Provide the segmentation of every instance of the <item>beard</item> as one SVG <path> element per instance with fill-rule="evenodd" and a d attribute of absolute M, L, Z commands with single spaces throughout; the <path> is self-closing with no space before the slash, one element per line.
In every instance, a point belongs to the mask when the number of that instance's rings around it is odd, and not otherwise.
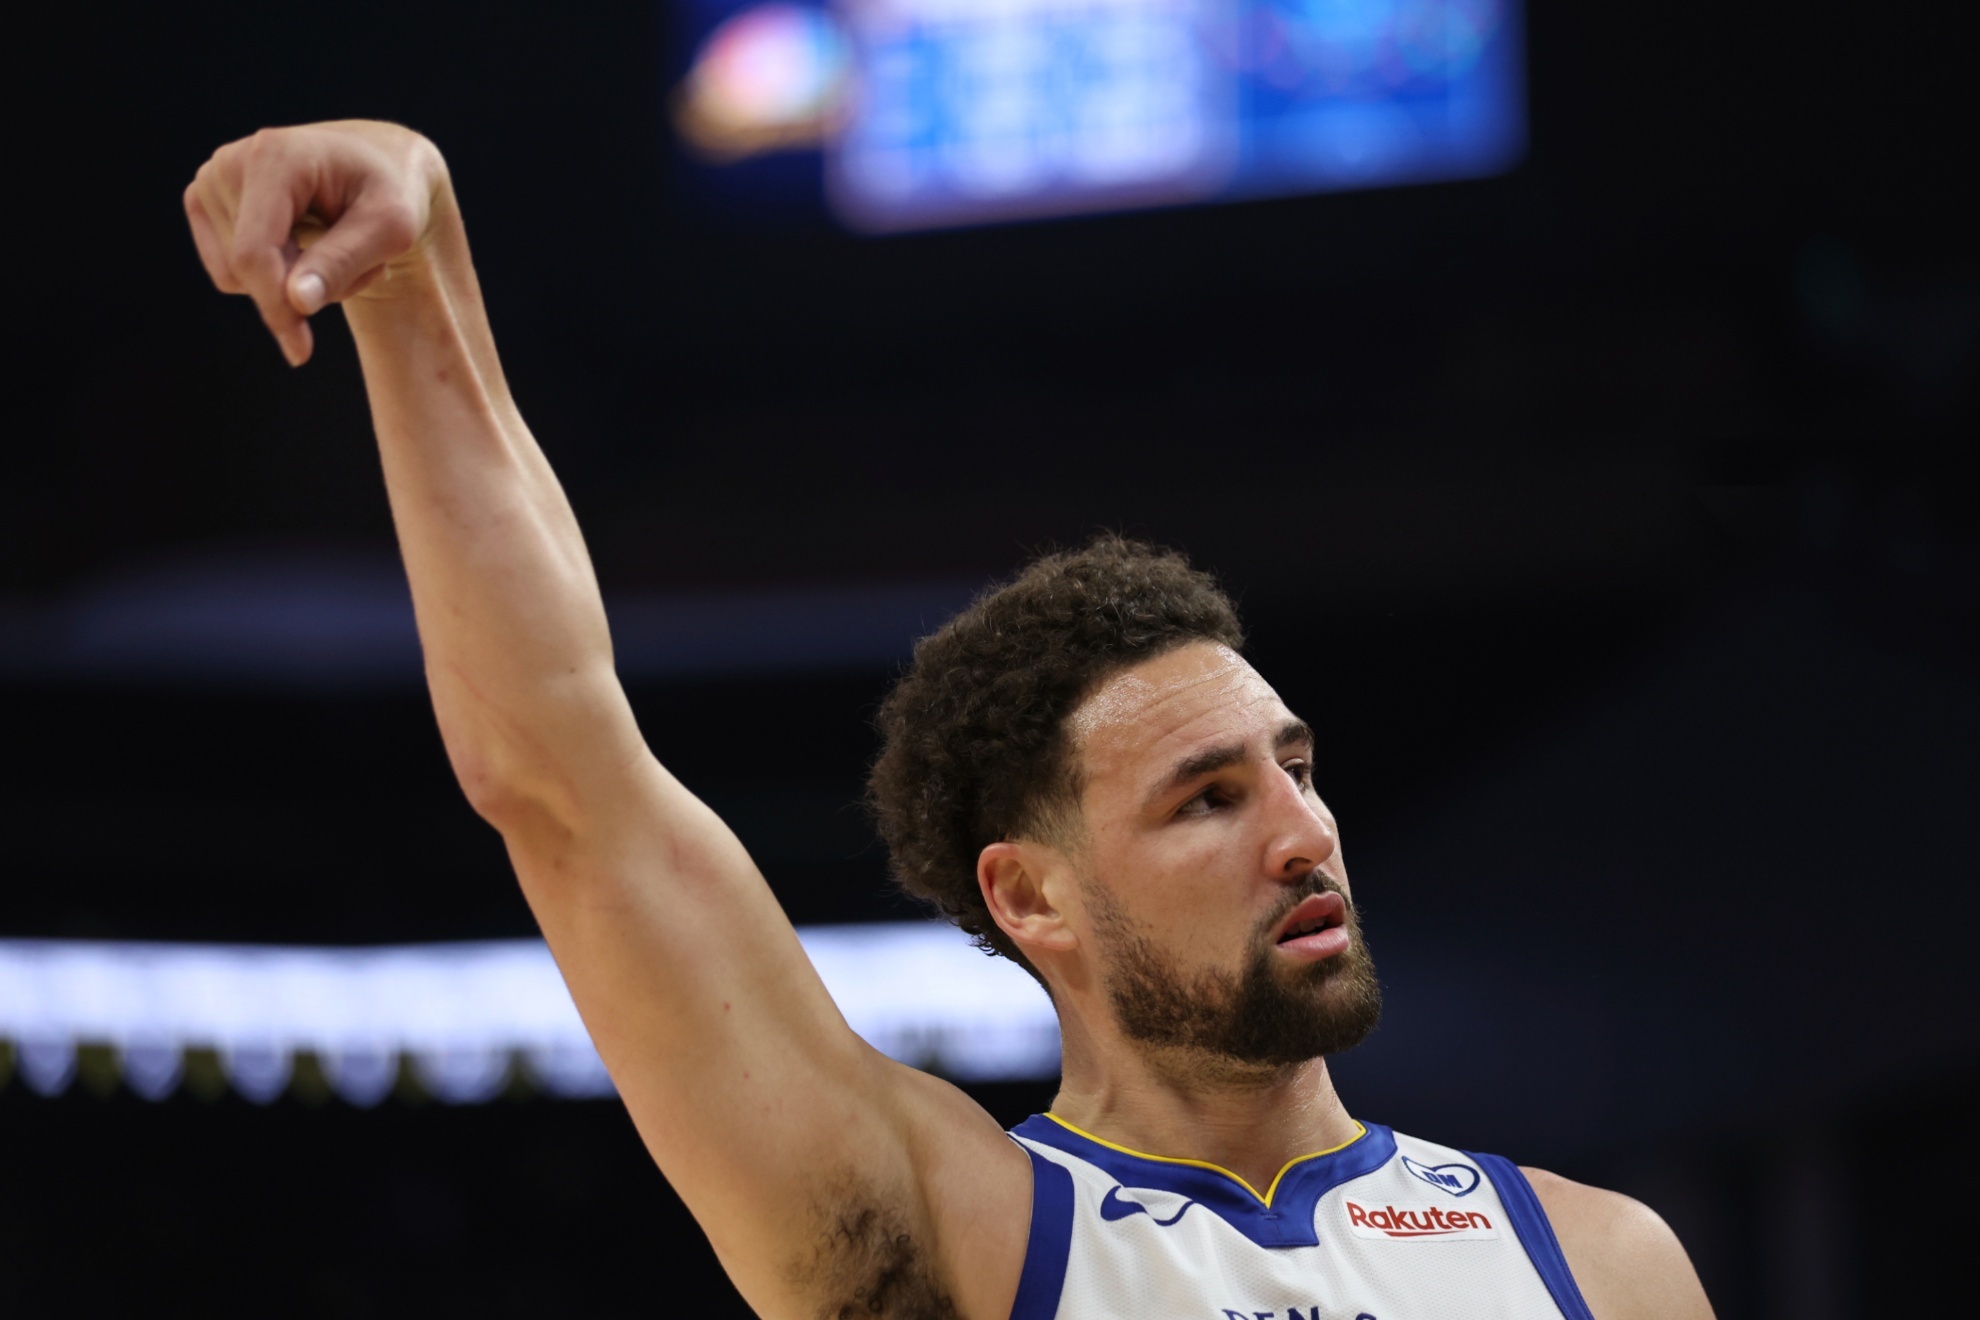
<path fill-rule="evenodd" d="M 1277 965 L 1270 934 L 1301 900 L 1324 891 L 1346 895 L 1336 880 L 1316 872 L 1287 892 L 1282 904 L 1254 931 L 1249 945 L 1254 951 L 1240 971 L 1186 969 L 1148 936 L 1099 884 L 1088 885 L 1097 939 L 1106 955 L 1104 982 L 1121 1027 L 1130 1038 L 1152 1045 L 1179 1049 L 1206 1062 L 1276 1070 L 1350 1049 L 1371 1034 L 1380 1017 L 1381 991 L 1353 903 L 1347 901 L 1344 923 L 1350 937 L 1348 949 L 1331 958 L 1307 964 Z"/>

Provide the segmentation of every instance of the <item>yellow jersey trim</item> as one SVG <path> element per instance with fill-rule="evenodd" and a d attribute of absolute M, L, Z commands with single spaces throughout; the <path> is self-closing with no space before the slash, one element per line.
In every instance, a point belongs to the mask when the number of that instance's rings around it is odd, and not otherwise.
<path fill-rule="evenodd" d="M 1144 1160 L 1204 1169 L 1221 1175 L 1236 1183 L 1268 1209 L 1280 1183 L 1295 1166 L 1310 1160 L 1337 1153 L 1357 1143 L 1367 1135 L 1367 1128 L 1356 1121 L 1357 1135 L 1334 1147 L 1296 1157 L 1281 1168 L 1266 1191 L 1262 1195 L 1243 1178 L 1234 1172 L 1216 1164 L 1201 1160 L 1155 1155 L 1135 1150 L 1098 1137 L 1048 1111 L 1044 1116 L 1071 1132 L 1108 1149 Z"/>

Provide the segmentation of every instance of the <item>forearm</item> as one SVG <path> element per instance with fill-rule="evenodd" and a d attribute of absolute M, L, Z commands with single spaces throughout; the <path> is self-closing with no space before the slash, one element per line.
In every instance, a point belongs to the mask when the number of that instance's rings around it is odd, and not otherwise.
<path fill-rule="evenodd" d="M 364 372 L 397 534 L 411 586 L 430 688 L 450 756 L 472 801 L 492 819 L 507 807 L 526 801 L 562 814 L 575 804 L 576 748 L 623 763 L 638 747 L 614 675 L 606 620 L 584 543 L 563 491 L 508 394 L 457 213 L 444 189 L 427 242 L 364 296 L 346 303 Z"/>

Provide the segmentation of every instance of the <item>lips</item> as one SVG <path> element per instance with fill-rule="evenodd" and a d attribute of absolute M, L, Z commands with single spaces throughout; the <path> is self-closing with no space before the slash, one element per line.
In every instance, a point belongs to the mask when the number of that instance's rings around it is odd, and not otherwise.
<path fill-rule="evenodd" d="M 1346 902 L 1340 894 L 1329 891 L 1310 896 L 1299 903 L 1279 924 L 1274 933 L 1276 946 L 1285 953 L 1303 958 L 1320 959 L 1333 956 L 1347 949 L 1350 937 L 1346 927 Z"/>
<path fill-rule="evenodd" d="M 1329 891 L 1310 896 L 1299 903 L 1281 922 L 1275 932 L 1275 941 L 1282 944 L 1294 938 L 1343 925 L 1345 921 L 1346 903 L 1340 894 Z"/>

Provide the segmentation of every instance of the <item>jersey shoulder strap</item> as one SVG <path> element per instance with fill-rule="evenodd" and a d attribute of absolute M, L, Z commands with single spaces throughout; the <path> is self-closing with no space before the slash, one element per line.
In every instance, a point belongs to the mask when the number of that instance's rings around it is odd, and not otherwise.
<path fill-rule="evenodd" d="M 1517 1237 L 1566 1320 L 1594 1320 L 1568 1266 L 1544 1209 L 1520 1167 L 1498 1155 L 1464 1152 L 1478 1164 L 1491 1181 Z"/>
<path fill-rule="evenodd" d="M 1021 1142 L 1015 1142 L 1029 1155 L 1034 1179 L 1029 1237 L 1011 1320 L 1055 1320 L 1062 1295 L 1072 1239 L 1075 1202 L 1072 1176 L 1066 1168 Z"/>

